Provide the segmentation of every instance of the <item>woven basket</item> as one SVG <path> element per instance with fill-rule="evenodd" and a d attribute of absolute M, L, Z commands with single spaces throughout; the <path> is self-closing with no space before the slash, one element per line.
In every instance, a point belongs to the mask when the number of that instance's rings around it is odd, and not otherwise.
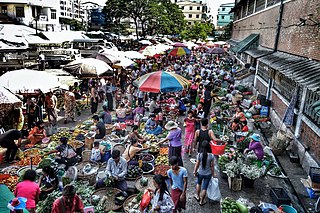
<path fill-rule="evenodd" d="M 147 186 L 142 186 L 140 183 L 140 181 L 142 177 L 137 178 L 135 182 L 135 186 L 138 191 L 143 192 L 147 189 L 149 189 L 149 188 L 155 191 L 156 188 L 155 187 L 153 183 L 153 176 L 155 175 L 144 175 L 144 177 L 148 178 L 148 182 Z"/>
<path fill-rule="evenodd" d="M 91 150 L 84 150 L 82 153 L 82 161 L 90 161 L 91 155 Z"/>
<path fill-rule="evenodd" d="M 133 199 L 137 197 L 137 194 L 132 194 L 134 195 L 129 196 L 125 201 L 123 204 L 123 209 L 125 213 L 129 213 L 130 207 L 129 209 L 128 205 Z"/>
<path fill-rule="evenodd" d="M 95 162 L 89 161 L 83 161 L 75 165 L 78 171 L 78 180 L 88 181 L 90 185 L 94 185 L 96 182 L 96 178 L 99 167 L 99 164 Z M 97 167 L 97 169 L 94 173 L 90 174 L 84 174 L 81 172 L 82 170 L 87 164 L 90 164 L 92 168 L 93 167 Z"/>
<path fill-rule="evenodd" d="M 122 191 L 116 188 L 103 188 L 94 192 L 91 196 L 90 201 L 92 205 L 94 204 L 92 201 L 92 195 L 96 195 L 100 196 L 100 199 L 102 199 L 104 195 L 105 197 L 106 195 L 107 199 L 104 204 L 104 212 L 115 211 L 121 208 L 122 206 L 115 205 L 115 196 L 116 194 L 121 192 Z"/>

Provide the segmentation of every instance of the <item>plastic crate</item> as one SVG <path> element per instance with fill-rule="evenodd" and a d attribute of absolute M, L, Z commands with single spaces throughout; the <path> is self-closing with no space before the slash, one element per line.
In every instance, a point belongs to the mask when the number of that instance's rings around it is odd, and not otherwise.
<path fill-rule="evenodd" d="M 284 204 L 289 205 L 291 204 L 291 200 L 287 193 L 286 192 L 283 188 L 271 188 L 270 193 L 270 195 L 274 204 L 278 206 L 282 205 Z"/>
<path fill-rule="evenodd" d="M 310 167 L 309 173 L 310 179 L 311 177 L 312 182 L 319 183 L 320 183 L 320 167 Z"/>

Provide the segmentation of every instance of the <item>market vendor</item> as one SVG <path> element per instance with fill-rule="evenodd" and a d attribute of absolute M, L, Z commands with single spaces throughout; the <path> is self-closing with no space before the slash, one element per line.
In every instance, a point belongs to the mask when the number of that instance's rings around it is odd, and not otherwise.
<path fill-rule="evenodd" d="M 120 104 L 118 109 L 116 109 L 116 115 L 118 122 L 119 122 L 123 123 L 124 121 L 125 123 L 127 110 L 124 103 L 122 103 Z"/>
<path fill-rule="evenodd" d="M 145 125 L 145 129 L 148 134 L 152 134 L 157 135 L 162 133 L 162 129 L 157 123 L 155 120 L 155 116 L 156 117 L 154 114 L 150 114 L 150 118 L 147 121 Z"/>
<path fill-rule="evenodd" d="M 49 194 L 58 188 L 58 182 L 59 184 L 58 177 L 55 175 L 54 170 L 51 166 L 47 166 L 42 169 L 43 176 L 42 176 L 39 181 L 40 191 L 40 197 L 39 195 L 40 200 L 42 200 L 46 199 L 47 195 Z"/>
<path fill-rule="evenodd" d="M 140 135 L 138 131 L 139 127 L 137 125 L 133 125 L 132 128 L 131 134 L 130 132 L 129 135 L 128 140 L 132 140 L 134 139 L 139 143 L 144 143 L 146 140 Z"/>
<path fill-rule="evenodd" d="M 94 115 L 92 118 L 94 123 L 96 127 L 96 132 L 95 139 L 103 139 L 105 137 L 106 133 L 106 128 L 104 123 L 99 120 L 99 116 L 98 115 Z"/>
<path fill-rule="evenodd" d="M 38 121 L 36 124 L 29 133 L 28 139 L 30 140 L 30 144 L 34 145 L 42 141 L 42 139 L 46 137 L 46 132 L 44 128 L 44 122 Z"/>
<path fill-rule="evenodd" d="M 112 178 L 114 181 L 116 189 L 117 188 L 125 192 L 127 191 L 127 184 L 125 178 L 125 177 L 127 173 L 127 162 L 124 158 L 120 156 L 120 151 L 118 150 L 113 150 L 111 154 L 111 158 L 108 160 L 106 170 L 107 178 Z M 105 180 L 106 178 L 98 180 L 98 181 L 96 185 L 96 189 L 101 188 L 105 186 Z"/>
<path fill-rule="evenodd" d="M 78 160 L 77 157 L 77 155 L 75 151 L 72 147 L 72 146 L 68 144 L 68 138 L 66 137 L 61 137 L 60 140 L 61 144 L 55 148 L 55 150 L 50 151 L 42 156 L 42 157 L 55 153 L 59 153 L 59 157 L 61 158 L 56 158 L 56 160 L 55 160 L 57 163 L 66 165 L 66 167 L 72 166 L 76 164 Z"/>
<path fill-rule="evenodd" d="M 176 156 L 177 157 L 179 162 L 179 166 L 183 166 L 182 157 L 182 152 L 181 154 L 182 149 L 182 145 L 181 138 L 182 132 L 181 128 L 179 128 L 177 123 L 173 121 L 169 121 L 165 126 L 165 130 L 166 128 L 169 132 L 169 133 L 165 139 L 159 142 L 159 144 L 169 141 L 169 160 L 172 156 Z"/>
<path fill-rule="evenodd" d="M 139 143 L 137 142 L 139 141 L 132 137 L 130 145 L 127 146 L 122 156 L 128 163 L 128 164 L 133 165 L 138 165 L 138 162 L 136 158 L 136 154 L 142 151 L 149 149 L 149 147 L 145 148 L 142 148 L 138 147 Z"/>
<path fill-rule="evenodd" d="M 253 151 L 255 154 L 258 160 L 262 160 L 264 156 L 264 152 L 262 144 L 260 142 L 261 138 L 260 140 L 260 135 L 255 133 L 254 134 L 250 136 L 251 140 L 250 145 L 249 143 L 249 148 L 245 149 L 244 154 L 246 154 L 250 152 L 251 151 Z"/>
<path fill-rule="evenodd" d="M 152 100 L 149 105 L 149 112 L 152 113 L 157 113 L 161 111 L 161 109 L 159 105 L 158 107 L 157 101 L 157 97 L 152 97 Z"/>
<path fill-rule="evenodd" d="M 108 106 L 107 105 L 103 105 L 102 108 L 103 108 L 103 112 L 101 114 L 99 118 L 102 119 L 102 120 L 104 124 L 111 124 L 112 122 L 112 117 L 108 109 Z"/>
<path fill-rule="evenodd" d="M 15 161 L 14 160 L 18 149 L 21 145 L 22 136 L 21 131 L 13 129 L 12 130 L 8 130 L 8 131 L 2 134 L 0 134 L 0 146 L 7 149 L 5 157 L 5 161 L 8 163 L 15 163 Z M 15 140 L 18 140 L 18 145 L 15 144 Z"/>
<path fill-rule="evenodd" d="M 77 212 L 84 213 L 84 205 L 80 198 L 76 193 L 76 189 L 73 185 L 69 184 L 64 187 L 62 193 L 62 197 L 56 199 L 53 204 L 51 213 L 61 213 L 65 212 L 66 213 Z"/>
<path fill-rule="evenodd" d="M 236 112 L 234 116 L 234 118 L 239 118 L 242 123 L 245 119 L 246 121 L 245 113 L 244 115 L 243 111 L 241 107 L 236 107 Z"/>

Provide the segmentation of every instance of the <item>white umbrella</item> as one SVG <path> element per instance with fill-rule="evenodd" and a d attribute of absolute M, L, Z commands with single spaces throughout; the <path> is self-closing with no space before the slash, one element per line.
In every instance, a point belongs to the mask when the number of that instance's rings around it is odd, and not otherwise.
<path fill-rule="evenodd" d="M 113 65 L 113 67 L 118 68 L 125 68 L 130 66 L 134 64 L 134 63 L 135 62 L 130 59 L 123 57 L 121 57 L 120 60 L 120 62 Z"/>
<path fill-rule="evenodd" d="M 146 59 L 146 57 L 142 54 L 136 51 L 125 51 L 127 52 L 123 52 L 123 56 L 124 56 L 130 59 Z"/>
<path fill-rule="evenodd" d="M 219 45 L 223 45 L 228 44 L 224 41 L 217 41 L 213 43 Z"/>
<path fill-rule="evenodd" d="M 150 41 L 146 40 L 142 40 L 138 42 L 144 45 L 152 45 L 152 43 Z"/>
<path fill-rule="evenodd" d="M 0 77 L 0 85 L 1 85 L 7 88 L 11 91 L 13 92 L 30 93 L 35 91 L 36 90 L 40 90 L 43 92 L 48 92 L 53 89 L 62 86 L 57 77 L 42 71 L 38 71 L 25 69 L 20 69 L 22 70 L 11 71 L 6 73 Z"/>
<path fill-rule="evenodd" d="M 4 87 L 0 87 L 0 105 L 3 104 L 10 104 L 21 103 L 23 102 L 12 93 L 5 88 Z"/>
<path fill-rule="evenodd" d="M 71 74 L 84 77 L 93 77 L 100 76 L 104 74 L 111 74 L 113 73 L 113 69 L 105 62 L 101 60 L 93 58 L 83 58 L 85 59 L 74 60 L 76 61 L 71 62 L 63 67 L 63 69 L 70 72 Z"/>

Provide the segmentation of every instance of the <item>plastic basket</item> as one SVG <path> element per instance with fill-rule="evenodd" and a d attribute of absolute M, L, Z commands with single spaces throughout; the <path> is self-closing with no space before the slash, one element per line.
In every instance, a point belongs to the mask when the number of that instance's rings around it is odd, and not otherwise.
<path fill-rule="evenodd" d="M 224 154 L 226 145 L 226 143 L 222 144 L 218 144 L 217 142 L 213 141 L 211 141 L 210 144 L 212 152 L 212 154 L 216 155 L 220 155 Z"/>
<path fill-rule="evenodd" d="M 281 205 L 282 209 L 283 212 L 286 213 L 298 213 L 296 209 L 291 206 L 287 205 Z"/>

